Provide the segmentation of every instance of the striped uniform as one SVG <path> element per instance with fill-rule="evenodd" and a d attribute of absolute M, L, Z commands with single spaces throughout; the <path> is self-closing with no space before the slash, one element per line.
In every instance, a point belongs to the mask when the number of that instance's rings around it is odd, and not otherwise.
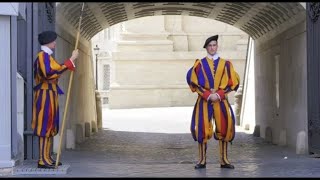
<path fill-rule="evenodd" d="M 62 73 L 66 71 L 67 69 L 74 70 L 74 67 L 71 60 L 66 60 L 64 64 L 61 65 L 55 61 L 53 57 L 47 53 L 41 50 L 38 54 L 36 59 L 34 63 L 34 77 L 36 85 L 34 88 L 33 116 L 32 123 L 32 128 L 35 135 L 43 137 L 49 137 L 54 136 L 58 133 L 59 129 L 59 113 L 58 94 L 63 94 L 62 90 L 61 90 L 57 84 L 58 83 L 58 79 Z"/>
<path fill-rule="evenodd" d="M 232 141 L 235 135 L 235 118 L 231 107 L 227 99 L 227 94 L 232 91 L 236 91 L 239 86 L 239 76 L 235 71 L 230 61 L 226 61 L 220 58 L 214 61 L 206 57 L 200 60 L 197 59 L 193 67 L 187 72 L 187 82 L 192 92 L 198 92 L 198 98 L 193 110 L 190 129 L 193 139 L 198 142 L 199 160 L 195 168 L 200 167 L 206 167 L 207 141 L 214 135 L 214 139 L 219 140 L 220 160 L 221 166 L 229 165 L 228 167 L 232 166 L 227 157 L 227 143 Z M 214 103 L 208 100 L 212 90 L 213 90 L 220 95 L 220 101 Z M 215 130 L 213 134 L 213 127 L 212 118 L 215 118 Z"/>
<path fill-rule="evenodd" d="M 235 133 L 235 117 L 232 109 L 227 99 L 227 94 L 232 91 L 236 91 L 239 86 L 239 76 L 234 69 L 231 62 L 220 58 L 214 61 L 206 57 L 200 60 L 196 60 L 194 65 L 187 73 L 187 82 L 192 92 L 198 92 L 198 97 L 194 107 L 190 128 L 193 139 L 198 142 L 201 153 L 205 155 L 206 145 L 207 141 L 214 135 L 214 138 L 224 143 L 226 142 L 230 142 L 234 139 Z M 215 92 L 219 94 L 221 101 L 216 102 L 206 101 L 211 93 L 211 89 L 215 90 Z M 215 131 L 213 128 L 212 118 L 215 118 Z M 200 144 L 204 143 L 204 145 Z"/>

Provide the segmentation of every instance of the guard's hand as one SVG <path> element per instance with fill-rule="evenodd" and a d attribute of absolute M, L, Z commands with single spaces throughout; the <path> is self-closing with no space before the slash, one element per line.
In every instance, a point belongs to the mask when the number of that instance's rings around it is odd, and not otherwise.
<path fill-rule="evenodd" d="M 78 49 L 74 50 L 73 49 L 72 55 L 70 59 L 73 61 L 78 58 L 79 53 L 78 50 Z"/>
<path fill-rule="evenodd" d="M 216 102 L 220 100 L 218 96 L 216 95 L 218 94 L 213 93 L 215 94 L 211 94 L 210 96 L 210 100 L 213 102 Z"/>

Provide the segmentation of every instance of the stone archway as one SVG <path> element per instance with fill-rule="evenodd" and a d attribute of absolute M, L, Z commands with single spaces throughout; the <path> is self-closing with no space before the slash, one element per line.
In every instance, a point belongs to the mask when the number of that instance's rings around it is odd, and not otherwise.
<path fill-rule="evenodd" d="M 298 104 L 297 111 L 290 111 L 290 109 L 284 109 L 280 110 L 280 123 L 275 123 L 274 120 L 275 113 L 273 109 L 274 101 L 270 97 L 274 96 L 273 78 L 268 71 L 274 69 L 270 59 L 274 59 L 274 56 L 280 54 L 280 63 L 279 68 L 283 67 L 284 71 L 280 76 L 280 81 L 290 83 L 290 72 L 298 69 L 299 64 L 298 57 L 302 58 L 307 57 L 301 43 L 302 50 L 294 51 L 293 42 L 298 41 L 305 42 L 305 21 L 306 13 L 304 3 L 200 3 L 166 2 L 164 3 L 86 3 L 81 34 L 81 47 L 87 54 L 91 60 L 89 40 L 96 34 L 102 30 L 118 23 L 136 18 L 148 16 L 167 15 L 180 15 L 195 16 L 214 19 L 229 24 L 242 30 L 255 40 L 255 63 L 254 67 L 259 70 L 252 81 L 256 82 L 255 86 L 258 90 L 256 94 L 257 108 L 256 120 L 261 126 L 261 136 L 264 137 L 265 128 L 270 127 L 277 130 L 273 138 L 277 137 L 281 128 L 291 129 L 288 132 L 288 144 L 295 146 L 295 141 L 296 133 L 306 126 L 306 123 L 301 124 L 299 120 L 290 124 L 292 117 L 297 116 L 302 119 L 306 117 L 304 105 L 297 102 L 292 102 L 288 100 L 292 96 L 302 97 L 303 101 L 307 101 L 305 95 L 301 90 L 288 93 L 290 91 L 289 87 L 296 89 L 299 85 L 306 77 L 304 69 L 301 70 L 302 78 L 296 77 L 297 81 L 289 86 L 282 86 L 280 92 L 281 100 L 280 106 L 290 106 L 290 104 Z M 60 30 L 67 33 L 61 33 L 62 36 L 66 36 L 65 41 L 71 44 L 76 34 L 79 15 L 80 13 L 81 3 L 57 3 L 57 24 Z M 91 121 L 90 115 L 95 116 L 95 110 L 90 105 L 86 104 L 86 100 L 77 99 L 78 102 L 74 102 L 71 109 L 75 110 L 80 113 L 74 113 L 70 115 L 70 119 L 76 119 L 70 123 L 69 128 L 75 129 L 76 123 L 83 127 L 86 121 Z M 85 62 L 81 62 L 78 67 L 87 72 L 82 72 L 76 75 L 79 81 L 75 85 L 79 91 L 74 94 L 83 95 L 95 90 L 92 84 L 92 64 Z M 96 101 L 93 97 L 86 97 L 91 101 Z M 77 108 L 74 107 L 80 103 L 84 106 Z M 79 134 L 84 134 L 80 127 Z M 64 53 L 64 48 L 59 50 Z M 286 64 L 290 64 L 287 69 Z M 294 59 L 291 54 L 296 56 Z M 85 76 L 89 73 L 90 77 Z"/>

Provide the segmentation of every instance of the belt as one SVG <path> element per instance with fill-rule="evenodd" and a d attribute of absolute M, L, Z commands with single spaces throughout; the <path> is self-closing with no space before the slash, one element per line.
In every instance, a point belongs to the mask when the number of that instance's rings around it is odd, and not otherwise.
<path fill-rule="evenodd" d="M 53 84 L 57 84 L 58 81 L 56 80 L 41 80 L 40 83 L 44 83 Z"/>
<path fill-rule="evenodd" d="M 55 90 L 52 88 L 52 84 L 55 84 L 56 86 L 56 87 L 58 94 L 64 94 L 64 93 L 60 88 L 58 85 L 56 80 L 49 80 L 47 81 L 42 81 L 33 88 L 33 90 L 37 90 L 41 89 L 42 84 L 44 83 L 48 83 L 48 89 L 51 90 Z M 49 83 L 51 81 L 54 83 Z"/>

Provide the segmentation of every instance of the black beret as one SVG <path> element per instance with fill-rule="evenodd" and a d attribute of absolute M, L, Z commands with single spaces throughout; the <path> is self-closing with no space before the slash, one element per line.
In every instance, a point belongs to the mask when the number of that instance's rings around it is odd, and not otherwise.
<path fill-rule="evenodd" d="M 45 31 L 41 33 L 38 36 L 38 40 L 41 46 L 42 45 L 47 44 L 52 42 L 56 40 L 57 36 L 56 32 L 52 31 Z"/>
<path fill-rule="evenodd" d="M 217 41 L 218 39 L 218 35 L 214 35 L 216 36 L 212 36 L 210 37 L 206 40 L 204 45 L 203 48 L 207 48 L 205 47 L 212 41 Z"/>

